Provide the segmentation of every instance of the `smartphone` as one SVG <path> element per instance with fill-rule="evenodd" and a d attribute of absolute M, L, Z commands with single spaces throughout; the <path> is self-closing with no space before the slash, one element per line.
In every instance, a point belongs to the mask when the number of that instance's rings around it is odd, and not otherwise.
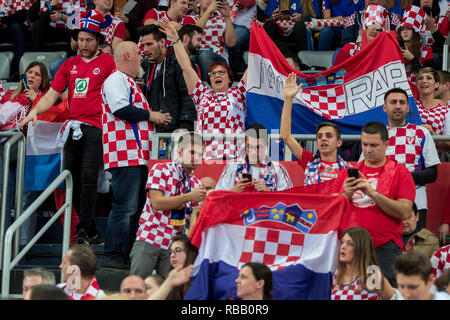
<path fill-rule="evenodd" d="M 282 13 L 280 14 L 286 15 L 290 15 L 290 10 L 289 9 L 285 9 L 280 11 Z"/>
<path fill-rule="evenodd" d="M 359 178 L 359 174 L 358 169 L 354 168 L 350 168 L 346 169 L 348 170 L 348 177 L 355 177 L 353 178 L 357 179 Z"/>
<path fill-rule="evenodd" d="M 431 16 L 431 7 L 427 6 L 424 6 L 423 9 L 428 16 Z"/>
<path fill-rule="evenodd" d="M 22 82 L 24 89 L 29 89 L 27 76 L 26 74 L 22 74 L 21 76 L 20 74 L 20 79 Z"/>
<path fill-rule="evenodd" d="M 243 173 L 243 178 L 247 180 L 249 182 L 253 181 L 252 180 L 252 175 L 248 173 Z"/>
<path fill-rule="evenodd" d="M 403 39 L 398 39 L 398 42 L 401 48 L 404 49 L 405 48 L 404 41 Z"/>

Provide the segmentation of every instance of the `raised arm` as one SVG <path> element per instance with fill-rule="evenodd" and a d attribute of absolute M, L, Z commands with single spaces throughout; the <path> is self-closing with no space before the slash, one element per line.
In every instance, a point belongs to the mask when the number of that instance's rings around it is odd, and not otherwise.
<path fill-rule="evenodd" d="M 224 38 L 225 45 L 228 47 L 232 47 L 236 45 L 237 39 L 233 24 L 230 15 L 230 9 L 229 5 L 226 1 L 222 1 L 219 6 L 219 11 L 222 15 L 225 21 L 226 25 L 225 33 Z"/>
<path fill-rule="evenodd" d="M 176 57 L 179 64 L 183 72 L 183 76 L 188 90 L 188 93 L 191 94 L 195 88 L 198 81 L 200 80 L 197 73 L 193 68 L 189 56 L 186 51 L 178 34 L 174 25 L 163 21 L 160 25 L 160 30 L 173 40 L 173 46 Z"/>
<path fill-rule="evenodd" d="M 217 0 L 213 0 L 206 10 L 205 10 L 202 12 L 201 13 L 200 19 L 196 22 L 196 25 L 204 29 L 210 16 L 213 14 L 216 9 L 218 9 L 218 4 Z"/>
<path fill-rule="evenodd" d="M 171 290 L 175 287 L 182 285 L 190 280 L 190 278 L 193 269 L 193 265 L 190 265 L 182 269 L 174 269 L 169 273 L 167 278 L 156 292 L 147 299 L 150 300 L 165 300 L 169 294 Z"/>
<path fill-rule="evenodd" d="M 282 113 L 281 117 L 280 132 L 280 137 L 286 144 L 292 153 L 297 159 L 301 159 L 303 151 L 303 149 L 297 140 L 292 136 L 291 131 L 291 119 L 293 99 L 300 90 L 301 86 L 296 85 L 296 73 L 291 73 L 286 79 L 283 90 L 284 94 L 284 101 Z"/>

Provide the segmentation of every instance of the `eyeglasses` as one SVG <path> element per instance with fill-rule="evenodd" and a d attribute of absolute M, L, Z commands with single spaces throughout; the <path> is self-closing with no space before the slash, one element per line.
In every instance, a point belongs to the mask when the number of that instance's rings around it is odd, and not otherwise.
<path fill-rule="evenodd" d="M 370 30 L 375 30 L 379 32 L 381 32 L 384 30 L 377 25 L 372 24 L 372 25 L 367 26 L 367 29 Z"/>
<path fill-rule="evenodd" d="M 179 247 L 178 247 L 173 250 L 169 250 L 169 257 L 173 252 L 173 254 L 178 255 L 185 250 Z"/>
<path fill-rule="evenodd" d="M 208 76 L 211 77 L 215 76 L 216 75 L 224 75 L 228 72 L 225 70 L 216 70 L 218 71 L 213 71 L 208 73 Z"/>

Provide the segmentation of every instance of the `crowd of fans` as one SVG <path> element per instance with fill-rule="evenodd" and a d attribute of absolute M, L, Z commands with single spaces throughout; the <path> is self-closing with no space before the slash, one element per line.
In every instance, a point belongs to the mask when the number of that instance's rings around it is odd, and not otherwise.
<path fill-rule="evenodd" d="M 242 55 L 248 48 L 251 23 L 255 18 L 280 49 L 295 71 L 305 67 L 296 55 L 301 50 L 336 50 L 335 64 L 339 64 L 362 49 L 381 32 L 395 31 L 404 59 L 408 79 L 417 92 L 416 104 L 424 125 L 418 126 L 404 121 L 409 110 L 407 93 L 396 87 L 385 93 L 383 106 L 389 126 L 376 122 L 361 124 L 361 159 L 353 168 L 339 150 L 343 143 L 338 125 L 330 122 L 321 123 L 316 130 L 317 154 L 308 150 L 291 135 L 292 99 L 302 91 L 293 72 L 286 78 L 279 135 L 305 171 L 304 186 L 333 181 L 332 193 L 344 195 L 358 214 L 358 227 L 344 231 L 330 294 L 331 299 L 450 299 L 443 289 L 449 291 L 450 245 L 446 245 L 450 217 L 443 215 L 437 236 L 425 229 L 428 208 L 425 185 L 436 181 L 439 163 L 448 160 L 450 141 L 433 142 L 431 135 L 450 135 L 449 91 L 450 75 L 441 70 L 443 44 L 450 28 L 447 1 L 429 0 L 398 1 L 375 0 L 344 1 L 222 0 L 116 1 L 12 0 L 2 2 L 0 8 L 0 41 L 13 43 L 14 53 L 9 81 L 19 80 L 19 62 L 27 47 L 37 51 L 46 49 L 51 42 L 60 41 L 70 57 L 55 62 L 49 70 L 42 63 L 32 62 L 26 68 L 26 79 L 16 89 L 5 92 L 0 82 L 0 130 L 25 130 L 44 114 L 65 122 L 57 143 L 64 147 L 63 167 L 71 172 L 74 180 L 73 211 L 76 221 L 73 245 L 64 258 L 60 267 L 65 275 L 64 282 L 55 287 L 55 280 L 40 268 L 24 275 L 24 298 L 29 299 L 182 299 L 189 288 L 189 277 L 198 251 L 186 237 L 195 222 L 201 204 L 212 190 L 231 190 L 235 192 L 269 192 L 286 190 L 293 186 L 285 167 L 266 156 L 268 142 L 265 127 L 259 124 L 245 128 L 247 68 Z M 270 268 L 252 261 L 242 268 L 236 281 L 237 297 L 244 299 L 272 299 L 272 277 Z M 96 258 L 91 246 L 105 243 L 102 268 L 130 269 L 130 276 L 124 279 L 117 296 L 106 296 L 95 279 Z M 98 173 L 105 170 L 111 174 L 112 204 L 104 239 L 97 229 L 94 219 Z M 152 132 L 182 132 L 179 141 L 163 141 L 176 146 L 172 160 L 148 167 L 151 149 L 161 147 L 150 144 Z M 193 173 L 202 160 L 228 160 L 218 182 L 197 178 Z M 237 134 L 245 134 L 245 139 L 203 139 L 202 134 Z M 368 267 L 378 267 L 381 288 L 370 286 Z M 25 209 L 36 195 L 25 192 Z M 326 26 L 318 30 L 310 25 L 326 22 Z M 74 274 L 79 276 L 75 287 L 72 280 Z M 414 285 L 421 289 L 410 293 Z M 54 77 L 50 84 L 49 71 Z"/>

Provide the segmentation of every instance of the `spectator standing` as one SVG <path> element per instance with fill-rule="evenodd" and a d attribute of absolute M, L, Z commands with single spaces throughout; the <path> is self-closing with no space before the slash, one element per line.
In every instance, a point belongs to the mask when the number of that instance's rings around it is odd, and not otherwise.
<path fill-rule="evenodd" d="M 419 32 L 424 20 L 426 13 L 420 8 L 416 6 L 409 6 L 405 11 L 405 12 L 400 25 L 397 29 L 397 38 L 399 41 L 405 62 L 405 67 L 408 80 L 414 85 L 416 85 L 416 73 L 423 67 L 432 67 L 434 64 L 432 47 L 427 46 L 423 46 L 420 40 Z"/>
<path fill-rule="evenodd" d="M 24 53 L 28 30 L 25 24 L 29 10 L 34 1 L 30 0 L 0 0 L 0 43 L 12 43 L 14 56 L 11 65 L 10 78 L 14 81 L 19 81 L 19 61 Z"/>
<path fill-rule="evenodd" d="M 362 150 L 365 158 L 354 167 L 358 169 L 358 178 L 348 176 L 347 170 L 342 170 L 334 184 L 334 190 L 338 193 L 345 195 L 352 205 L 350 209 L 354 211 L 357 225 L 367 230 L 373 239 L 377 259 L 381 268 L 381 272 L 394 287 L 395 285 L 395 277 L 392 270 L 392 266 L 397 256 L 401 254 L 402 243 L 402 221 L 409 216 L 415 196 L 415 188 L 413 179 L 409 171 L 395 160 L 385 156 L 389 145 L 388 130 L 381 122 L 372 121 L 363 126 L 361 136 Z"/>
<path fill-rule="evenodd" d="M 42 267 L 35 267 L 31 269 L 24 270 L 24 274 L 22 288 L 22 295 L 24 298 L 29 290 L 33 287 L 37 285 L 44 284 L 55 286 L 56 285 L 55 276 L 52 272 Z"/>
<path fill-rule="evenodd" d="M 208 71 L 208 83 L 212 87 L 209 89 L 201 80 L 192 65 L 188 54 L 177 36 L 176 29 L 168 24 L 161 29 L 169 36 L 175 39 L 174 44 L 175 55 L 180 66 L 187 86 L 188 92 L 192 98 L 196 108 L 197 114 L 197 123 L 196 132 L 200 134 L 207 133 L 209 134 L 244 133 L 244 124 L 246 111 L 245 102 L 246 93 L 247 71 L 244 74 L 242 78 L 235 87 L 231 87 L 233 80 L 233 74 L 229 65 L 223 62 L 217 62 L 210 65 Z M 204 160 L 219 159 L 217 160 L 239 158 L 243 149 L 240 145 L 239 141 L 207 140 L 205 149 Z"/>
<path fill-rule="evenodd" d="M 280 136 L 305 171 L 304 185 L 309 185 L 318 183 L 336 178 L 342 170 L 350 166 L 338 154 L 338 149 L 342 144 L 339 127 L 330 122 L 324 122 L 319 125 L 316 130 L 316 140 L 318 148 L 318 152 L 315 156 L 309 151 L 303 148 L 297 140 L 291 135 L 291 119 L 293 99 L 302 88 L 296 85 L 296 73 L 291 73 L 286 79 L 284 86 L 284 101 L 281 119 L 280 130 Z"/>
<path fill-rule="evenodd" d="M 353 227 L 344 231 L 340 242 L 339 255 L 335 272 L 333 276 L 333 282 L 331 296 L 331 300 L 373 300 L 390 299 L 394 293 L 387 279 L 378 273 L 381 277 L 378 284 L 371 281 L 371 276 L 375 274 L 378 264 L 371 236 L 366 230 L 360 227 Z"/>
<path fill-rule="evenodd" d="M 174 161 L 155 164 L 149 171 L 146 189 L 148 191 L 144 208 L 140 217 L 136 240 L 130 255 L 131 259 L 131 266 L 130 273 L 145 278 L 151 274 L 156 267 L 156 274 L 166 277 L 170 268 L 169 245 L 175 236 L 182 233 L 186 226 L 185 214 L 189 216 L 193 208 L 206 198 L 206 191 L 202 188 L 199 180 L 192 173 L 201 161 L 203 152 L 203 145 L 201 136 L 191 133 L 185 133 L 180 137 L 177 150 L 178 158 Z"/>
<path fill-rule="evenodd" d="M 419 229 L 426 227 L 427 201 L 426 184 L 433 183 L 436 179 L 440 162 L 438 154 L 430 133 L 426 128 L 406 122 L 406 117 L 409 112 L 408 96 L 405 90 L 398 88 L 394 88 L 385 93 L 383 109 L 386 112 L 388 120 L 389 146 L 385 154 L 405 166 L 411 173 L 416 186 L 416 195 L 415 200 L 419 213 Z"/>
<path fill-rule="evenodd" d="M 99 287 L 95 276 L 96 266 L 96 255 L 91 247 L 85 244 L 78 244 L 72 246 L 66 253 L 60 266 L 63 274 L 63 283 L 57 285 L 57 287 L 63 290 L 69 298 L 69 300 L 94 300 L 98 298 L 105 298 L 105 293 Z"/>
<path fill-rule="evenodd" d="M 285 167 L 279 163 L 272 162 L 266 153 L 268 144 L 267 133 L 267 129 L 260 124 L 255 124 L 246 129 L 245 140 L 245 155 L 243 160 L 229 162 L 223 170 L 220 178 L 216 186 L 215 190 L 229 190 L 237 192 L 250 191 L 265 192 L 276 191 L 280 191 L 292 188 L 292 183 Z M 250 174 L 251 178 L 244 177 L 245 174 Z"/>
<path fill-rule="evenodd" d="M 189 8 L 189 0 L 170 0 L 170 7 L 165 11 L 160 11 L 154 8 L 148 11 L 145 15 L 143 21 L 142 20 L 143 25 L 147 25 L 152 24 L 159 25 L 160 22 L 165 21 L 171 21 L 177 24 L 177 30 L 179 30 L 182 25 L 189 24 L 196 24 L 192 16 L 187 15 Z M 170 42 L 167 44 L 170 45 Z"/>
<path fill-rule="evenodd" d="M 200 14 L 195 16 L 196 25 L 200 26 L 203 30 L 202 37 L 202 47 L 198 56 L 197 61 L 202 74 L 201 78 L 204 82 L 207 78 L 207 71 L 213 62 L 228 62 L 228 48 L 232 47 L 236 45 L 236 35 L 230 15 L 230 8 L 227 1 L 213 0 L 199 0 L 200 10 Z"/>
<path fill-rule="evenodd" d="M 105 81 L 101 90 L 103 112 L 102 116 L 103 138 L 103 157 L 104 169 L 109 171 L 112 176 L 112 191 L 113 195 L 112 208 L 108 218 L 106 229 L 103 267 L 118 268 L 128 268 L 129 255 L 138 226 L 138 218 L 145 201 L 145 186 L 151 149 L 151 135 L 154 131 L 154 124 L 167 124 L 170 120 L 170 115 L 151 111 L 144 94 L 134 80 L 137 75 L 142 59 L 140 49 L 135 43 L 126 41 L 118 45 L 114 54 L 116 69 Z"/>
<path fill-rule="evenodd" d="M 395 289 L 395 293 L 391 300 L 450 300 L 450 296 L 445 292 L 439 292 L 434 284 L 433 270 L 429 260 L 423 254 L 416 252 L 412 252 L 401 256 L 396 260 L 394 266 L 399 290 Z"/>
<path fill-rule="evenodd" d="M 180 128 L 192 131 L 194 128 L 194 122 L 196 118 L 196 113 L 194 103 L 189 95 L 180 65 L 174 55 L 168 55 L 166 45 L 166 35 L 160 31 L 159 26 L 151 24 L 143 27 L 139 30 L 143 52 L 149 64 L 147 71 L 144 76 L 146 86 L 145 91 L 146 96 L 151 108 L 155 112 L 161 112 L 170 114 L 172 120 L 167 123 L 158 123 L 156 127 L 156 132 L 171 132 Z"/>
<path fill-rule="evenodd" d="M 74 189 L 73 204 L 80 220 L 77 226 L 77 243 L 99 244 L 103 242 L 101 235 L 97 231 L 94 220 L 94 214 L 97 192 L 97 178 L 102 166 L 101 96 L 100 91 L 104 81 L 116 69 L 113 57 L 104 53 L 98 49 L 98 44 L 105 39 L 100 30 L 105 18 L 94 10 L 90 10 L 83 15 L 78 28 L 71 35 L 77 40 L 80 54 L 64 62 L 55 77 L 49 90 L 22 122 L 22 126 L 31 121 L 35 123 L 37 116 L 51 107 L 67 86 L 68 92 L 69 120 L 65 123 L 64 128 L 59 137 L 59 144 L 64 146 L 64 168 L 71 172 L 74 183 Z"/>
<path fill-rule="evenodd" d="M 422 253 L 429 258 L 439 249 L 439 241 L 437 237 L 431 232 L 427 229 L 418 227 L 419 216 L 416 204 L 414 202 L 413 209 L 410 215 L 407 219 L 403 221 L 403 241 L 405 245 L 404 252 L 409 252 L 416 251 Z"/>
<path fill-rule="evenodd" d="M 269 267 L 261 263 L 255 262 L 249 262 L 244 264 L 239 273 L 239 277 L 235 280 L 237 289 L 237 296 L 243 300 L 272 300 L 272 292 L 273 284 L 272 273 Z"/>

